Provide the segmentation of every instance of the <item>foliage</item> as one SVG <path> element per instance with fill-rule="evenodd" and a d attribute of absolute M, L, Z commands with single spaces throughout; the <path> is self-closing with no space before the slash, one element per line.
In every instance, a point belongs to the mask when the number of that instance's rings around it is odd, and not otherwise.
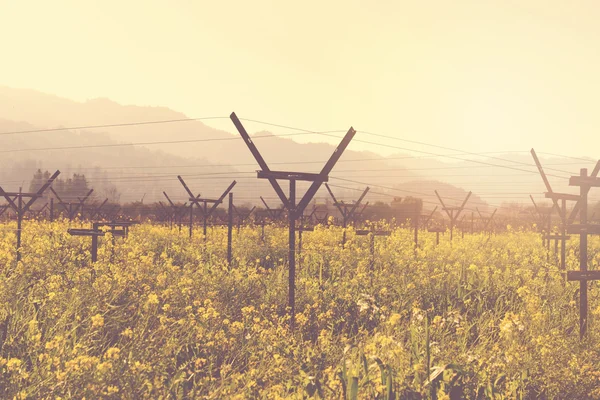
<path fill-rule="evenodd" d="M 53 187 L 61 198 L 66 199 L 65 201 L 76 201 L 77 197 L 84 197 L 89 191 L 88 183 L 84 174 L 80 174 L 74 173 L 72 177 L 66 179 L 56 178 L 53 184 Z M 36 192 L 47 182 L 51 175 L 49 171 L 42 172 L 42 170 L 38 169 L 31 180 L 29 188 L 30 192 Z"/>
<path fill-rule="evenodd" d="M 14 224 L 0 225 L 0 398 L 133 398 L 375 398 L 380 399 L 475 398 L 600 398 L 600 339 L 596 331 L 600 304 L 598 284 L 590 284 L 591 328 L 587 340 L 578 340 L 578 285 L 566 283 L 551 255 L 549 263 L 538 234 L 511 230 L 498 236 L 468 235 L 449 244 L 447 234 L 436 247 L 434 235 L 420 233 L 421 248 L 414 250 L 411 231 L 397 228 L 390 237 L 375 237 L 375 256 L 370 256 L 370 237 L 358 237 L 349 228 L 347 245 L 341 248 L 341 228 L 321 227 L 303 235 L 303 247 L 298 257 L 296 330 L 290 333 L 287 312 L 287 231 L 267 225 L 263 239 L 260 227 L 242 227 L 239 234 L 234 232 L 234 266 L 225 264 L 226 230 L 212 227 L 205 242 L 198 232 L 191 242 L 184 231 L 146 224 L 132 227 L 128 239 L 102 237 L 97 264 L 90 264 L 89 239 L 67 235 L 68 221 L 48 222 L 27 221 L 23 236 L 22 262 L 14 262 Z M 577 267 L 576 240 L 571 240 L 568 260 L 569 270 Z M 594 266 L 600 261 L 600 243 L 595 238 L 589 242 Z"/>

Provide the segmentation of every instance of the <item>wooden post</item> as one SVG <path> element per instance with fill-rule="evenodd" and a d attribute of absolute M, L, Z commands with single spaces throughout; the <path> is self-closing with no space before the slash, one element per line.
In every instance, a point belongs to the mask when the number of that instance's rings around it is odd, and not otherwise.
<path fill-rule="evenodd" d="M 418 239 L 419 221 L 419 217 L 420 217 L 418 213 L 415 213 L 414 220 L 414 236 L 415 252 L 418 248 Z"/>
<path fill-rule="evenodd" d="M 370 250 L 371 256 L 370 269 L 372 275 L 374 273 L 375 255 L 375 240 L 374 227 L 372 223 L 371 227 L 370 240 Z"/>
<path fill-rule="evenodd" d="M 301 257 L 302 249 L 302 241 L 303 233 L 302 235 L 303 229 L 303 225 L 301 220 L 300 227 L 300 228 L 298 232 L 298 255 L 299 259 Z M 300 269 L 302 268 L 301 263 L 301 259 L 300 262 Z"/>
<path fill-rule="evenodd" d="M 588 224 L 588 193 L 591 187 L 600 187 L 600 178 L 593 176 L 588 176 L 586 168 L 580 170 L 580 175 L 571 177 L 569 183 L 572 186 L 579 186 L 580 192 L 578 203 L 580 221 L 580 225 L 570 225 L 568 228 L 568 233 L 578 233 L 580 236 L 580 271 L 567 271 L 567 281 L 580 281 L 580 338 L 583 338 L 586 334 L 588 326 L 588 281 L 600 279 L 600 271 L 588 271 L 588 251 L 587 246 L 588 242 L 587 238 L 588 234 L 600 234 L 600 227 L 595 225 Z"/>
<path fill-rule="evenodd" d="M 444 210 L 448 216 L 450 220 L 450 242 L 453 238 L 453 231 L 456 220 L 458 219 L 472 193 L 473 192 L 469 192 L 460 207 L 446 207 L 445 203 L 437 191 L 437 190 L 434 191 Z"/>
<path fill-rule="evenodd" d="M 440 233 L 445 232 L 445 229 L 441 227 L 436 226 L 432 228 L 427 229 L 429 230 L 427 231 L 431 233 L 436 233 L 436 245 L 439 245 L 440 239 Z"/>
<path fill-rule="evenodd" d="M 547 222 L 547 233 L 548 239 L 546 243 L 547 257 L 547 261 L 549 261 L 550 253 L 550 243 L 551 241 L 549 237 L 551 234 L 551 223 L 552 225 L 551 218 L 551 211 L 548 215 Z"/>
<path fill-rule="evenodd" d="M 91 253 L 91 259 L 92 263 L 98 262 L 97 261 L 98 243 L 98 236 L 96 235 L 92 235 L 91 240 L 92 240 Z M 93 223 L 93 230 L 98 230 L 99 227 L 97 223 Z"/>
<path fill-rule="evenodd" d="M 249 212 L 245 213 L 243 213 L 237 209 L 237 208 L 234 204 L 233 206 L 233 210 L 236 216 L 237 224 L 237 231 L 238 235 L 239 235 L 241 227 L 252 214 L 256 208 L 257 207 L 252 207 Z"/>
<path fill-rule="evenodd" d="M 374 271 L 375 257 L 375 236 L 390 236 L 391 232 L 390 231 L 376 230 L 374 224 L 371 224 L 370 229 L 362 229 L 356 230 L 356 235 L 361 236 L 369 236 L 370 254 L 371 254 L 370 269 L 371 273 L 375 272 Z M 371 278 L 372 280 L 372 275 Z"/>
<path fill-rule="evenodd" d="M 61 172 L 57 170 L 39 190 L 35 193 L 23 193 L 21 188 L 19 188 L 19 192 L 5 192 L 0 186 L 0 193 L 6 200 L 17 216 L 17 230 L 16 257 L 17 261 L 21 261 L 21 244 L 22 224 L 23 216 L 30 208 L 36 200 L 42 196 L 44 191 L 48 188 L 60 173 Z M 23 205 L 23 198 L 26 197 L 30 199 Z"/>
<path fill-rule="evenodd" d="M 561 220 L 561 235 L 556 237 L 555 248 L 555 252 L 557 252 L 557 243 L 560 237 L 561 243 L 561 250 L 560 263 L 562 270 L 566 269 L 566 240 L 568 240 L 567 231 L 567 226 L 572 223 L 580 208 L 581 194 L 577 195 L 553 192 L 550 184 L 534 149 L 531 149 L 531 153 L 547 191 L 544 196 L 547 198 L 551 198 L 554 206 Z M 596 178 L 600 171 L 600 159 L 596 164 L 596 165 L 591 174 L 588 178 Z M 566 200 L 576 201 L 576 203 L 568 217 L 567 216 Z M 586 186 L 584 190 L 586 196 L 591 188 L 590 186 Z M 537 211 L 537 206 L 531 195 L 530 197 Z M 561 200 L 561 205 L 559 205 L 558 200 Z"/>
<path fill-rule="evenodd" d="M 474 212 L 471 212 L 471 235 L 473 235 L 474 231 Z"/>
<path fill-rule="evenodd" d="M 350 128 L 340 143 L 319 173 L 308 173 L 284 171 L 271 171 L 267 164 L 235 113 L 232 113 L 230 117 L 248 148 L 261 168 L 256 175 L 261 179 L 268 179 L 284 206 L 288 209 L 289 225 L 289 286 L 290 326 L 293 330 L 295 323 L 295 223 L 297 215 L 302 215 L 305 209 L 323 183 L 328 182 L 329 174 L 356 133 L 354 129 Z M 296 180 L 310 181 L 311 185 L 296 205 Z M 288 180 L 290 192 L 288 199 L 277 180 Z"/>
<path fill-rule="evenodd" d="M 192 209 L 195 203 L 199 208 L 201 203 L 203 203 L 204 209 L 200 208 L 203 214 L 203 228 L 204 240 L 206 240 L 207 232 L 207 221 L 210 216 L 215 211 L 216 207 L 220 204 L 235 185 L 236 181 L 234 180 L 230 185 L 221 195 L 218 199 L 213 199 L 201 198 L 201 195 L 199 194 L 195 196 L 185 182 L 181 176 L 176 176 L 188 194 L 191 207 Z M 193 214 L 191 210 L 190 213 L 190 239 L 192 235 Z M 207 203 L 213 203 L 210 209 L 207 208 Z"/>
<path fill-rule="evenodd" d="M 208 203 L 204 202 L 203 207 L 204 212 L 203 213 L 203 237 L 206 242 L 207 236 L 207 225 L 208 215 L 207 208 L 207 204 Z"/>
<path fill-rule="evenodd" d="M 232 258 L 232 240 L 233 218 L 233 193 L 229 193 L 229 197 L 228 218 L 228 233 L 227 256 L 228 264 L 231 268 Z"/>
<path fill-rule="evenodd" d="M 342 239 L 342 248 L 344 248 L 346 241 L 346 233 L 348 222 L 354 217 L 358 207 L 370 189 L 369 187 L 366 188 L 356 202 L 352 204 L 348 204 L 343 201 L 338 202 L 336 198 L 328 184 L 324 184 L 326 188 L 334 202 L 334 206 L 338 209 L 342 217 L 343 232 Z"/>
<path fill-rule="evenodd" d="M 23 217 L 22 204 L 22 189 L 20 186 L 19 190 L 18 201 L 17 224 L 17 241 L 16 245 L 17 261 L 21 261 L 21 244 L 22 222 Z"/>
<path fill-rule="evenodd" d="M 50 209 L 49 214 L 50 222 L 53 222 L 54 220 L 54 199 L 52 196 L 50 199 Z"/>
<path fill-rule="evenodd" d="M 566 270 L 566 239 L 567 241 L 566 233 L 567 235 L 566 229 L 567 221 L 563 220 L 561 224 L 561 251 L 560 262 L 561 270 L 564 271 Z M 562 199 L 562 209 L 566 211 L 566 199 Z"/>
<path fill-rule="evenodd" d="M 193 233 L 193 209 L 194 203 L 191 203 L 190 206 L 189 225 L 189 237 L 191 240 Z"/>
<path fill-rule="evenodd" d="M 98 237 L 105 236 L 105 232 L 99 229 L 101 225 L 102 226 L 108 226 L 111 228 L 109 231 L 113 236 L 113 244 L 114 242 L 114 237 L 117 236 L 125 237 L 127 231 L 124 225 L 117 223 L 94 223 L 92 229 L 69 229 L 68 232 L 71 236 L 84 236 L 91 237 L 91 249 L 90 251 L 92 264 L 97 261 L 98 243 Z M 123 229 L 118 230 L 114 228 L 120 225 Z"/>
<path fill-rule="evenodd" d="M 588 293 L 587 280 L 580 280 L 580 337 L 583 338 L 587 330 L 588 316 L 587 317 L 588 301 Z M 590 189 L 586 190 L 586 186 L 582 184 L 580 187 L 580 223 L 582 227 L 587 225 L 587 216 L 588 208 L 587 193 Z M 588 253 L 587 248 L 587 231 L 582 231 L 580 235 L 580 271 L 585 273 L 588 269 L 587 264 Z M 580 177 L 585 178 L 587 177 L 587 169 L 583 168 L 580 171 Z"/>
<path fill-rule="evenodd" d="M 289 182 L 289 206 L 288 210 L 289 222 L 289 252 L 288 256 L 289 268 L 289 293 L 288 302 L 291 317 L 290 326 L 293 331 L 295 323 L 295 239 L 296 195 L 296 181 L 292 178 Z"/>
<path fill-rule="evenodd" d="M 450 242 L 454 241 L 453 240 L 454 219 L 454 210 L 450 210 Z"/>
<path fill-rule="evenodd" d="M 559 256 L 558 251 L 559 238 L 557 234 L 555 237 L 554 244 L 554 255 L 556 260 L 558 260 Z"/>

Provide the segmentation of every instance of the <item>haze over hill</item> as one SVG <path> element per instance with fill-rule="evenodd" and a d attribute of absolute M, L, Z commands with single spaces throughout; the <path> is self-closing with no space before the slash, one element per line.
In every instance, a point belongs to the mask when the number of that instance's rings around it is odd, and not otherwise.
<path fill-rule="evenodd" d="M 0 87 L 0 132 L 8 132 L 65 127 L 85 127 L 103 125 L 128 124 L 132 125 L 1 135 L 2 152 L 0 179 L 6 187 L 18 185 L 28 181 L 37 168 L 52 170 L 59 169 L 66 174 L 85 173 L 101 197 L 102 191 L 115 185 L 122 194 L 121 201 L 135 201 L 145 196 L 146 202 L 163 199 L 162 190 L 171 193 L 173 198 L 184 201 L 186 196 L 175 175 L 181 174 L 195 190 L 206 196 L 217 196 L 233 179 L 237 179 L 236 197 L 239 201 L 257 204 L 261 195 L 274 204 L 280 204 L 269 184 L 255 178 L 256 162 L 232 125 L 229 133 L 209 126 L 210 120 L 200 120 L 134 125 L 141 122 L 186 120 L 188 116 L 165 107 L 145 107 L 118 104 L 105 98 L 79 102 L 31 90 Z M 332 173 L 330 182 L 342 198 L 355 199 L 365 185 L 371 185 L 370 201 L 389 201 L 394 197 L 411 195 L 425 199 L 425 208 L 432 208 L 437 201 L 433 193 L 435 180 L 449 184 L 443 191 L 450 204 L 459 204 L 467 191 L 475 192 L 469 204 L 486 209 L 486 201 L 492 205 L 513 201 L 529 202 L 528 195 L 532 192 L 538 197 L 544 189 L 526 148 L 520 153 L 476 155 L 432 147 L 423 153 L 400 153 L 386 157 L 372 152 L 360 151 L 360 142 L 356 141 L 344 154 Z M 298 143 L 293 136 L 298 134 L 319 141 L 332 138 L 290 129 L 269 127 L 274 131 L 263 130 L 266 126 L 243 120 L 249 131 L 253 126 L 263 128 L 252 133 L 257 145 L 272 169 L 318 172 L 335 148 L 329 143 Z M 558 190 L 566 190 L 565 169 L 573 172 L 586 161 L 551 157 L 541 157 L 550 174 L 552 167 L 561 169 L 552 180 Z M 381 139 L 386 143 L 402 148 L 402 142 Z M 327 196 L 322 190 L 318 196 L 321 200 Z M 124 145 L 128 143 L 145 143 L 137 146 Z M 332 134 L 341 138 L 344 131 Z M 354 139 L 364 139 L 359 132 Z"/>

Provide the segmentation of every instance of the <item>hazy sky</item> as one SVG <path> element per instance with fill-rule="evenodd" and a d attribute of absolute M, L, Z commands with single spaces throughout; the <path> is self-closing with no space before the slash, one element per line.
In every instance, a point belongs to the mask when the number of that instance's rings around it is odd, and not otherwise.
<path fill-rule="evenodd" d="M 127 104 L 168 106 L 192 117 L 227 115 L 234 110 L 241 116 L 318 130 L 355 128 L 474 151 L 527 150 L 533 146 L 540 151 L 597 157 L 600 146 L 600 114 L 597 110 L 600 91 L 600 4 L 596 1 L 347 1 L 120 1 L 54 1 L 0 0 L 0 85 L 35 89 L 78 100 L 105 97 Z M 381 142 L 404 147 L 418 147 L 386 139 Z M 227 121 L 222 127 L 233 130 Z"/>

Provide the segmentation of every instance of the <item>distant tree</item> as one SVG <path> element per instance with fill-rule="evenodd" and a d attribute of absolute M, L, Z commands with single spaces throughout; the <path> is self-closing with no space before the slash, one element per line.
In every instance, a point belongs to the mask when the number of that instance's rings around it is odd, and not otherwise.
<path fill-rule="evenodd" d="M 414 206 L 419 214 L 422 212 L 423 206 L 423 199 L 410 196 L 406 196 L 402 201 L 402 205 L 414 205 Z"/>
<path fill-rule="evenodd" d="M 76 201 L 78 197 L 83 197 L 88 193 L 90 189 L 85 175 L 75 173 L 72 178 L 64 180 L 57 178 L 54 182 L 52 187 L 64 201 Z M 42 172 L 39 168 L 34 174 L 29 186 L 31 192 L 35 192 L 51 177 L 49 171 Z"/>
<path fill-rule="evenodd" d="M 109 203 L 114 203 L 116 204 L 120 202 L 121 193 L 118 191 L 117 187 L 113 184 L 108 184 L 103 187 L 101 191 L 103 197 L 108 198 Z"/>
<path fill-rule="evenodd" d="M 47 182 L 51 175 L 48 171 L 43 172 L 39 168 L 34 174 L 33 178 L 30 183 L 29 190 L 29 192 L 36 192 Z"/>

